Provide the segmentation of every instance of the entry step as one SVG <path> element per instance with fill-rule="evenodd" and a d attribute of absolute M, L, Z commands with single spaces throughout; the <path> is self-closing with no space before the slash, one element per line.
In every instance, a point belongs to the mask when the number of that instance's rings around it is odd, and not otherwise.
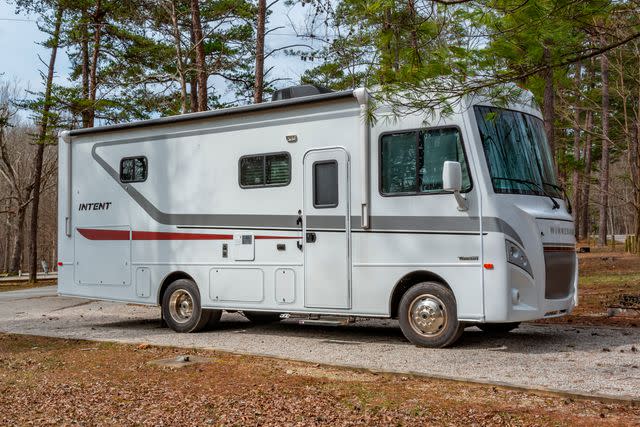
<path fill-rule="evenodd" d="M 350 324 L 355 322 L 355 318 L 351 317 L 337 317 L 333 318 L 329 317 L 324 317 L 320 318 L 304 318 L 298 319 L 298 324 L 309 324 L 327 326 L 342 326 Z"/>

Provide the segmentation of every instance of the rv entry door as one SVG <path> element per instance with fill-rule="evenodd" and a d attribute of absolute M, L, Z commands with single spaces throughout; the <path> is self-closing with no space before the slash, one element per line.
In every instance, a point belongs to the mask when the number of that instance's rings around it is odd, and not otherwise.
<path fill-rule="evenodd" d="M 304 175 L 303 190 L 303 234 L 305 306 L 312 308 L 324 308 L 347 309 L 351 306 L 351 249 L 350 198 L 350 165 L 348 153 L 342 148 L 312 149 L 305 154 L 303 162 Z"/>

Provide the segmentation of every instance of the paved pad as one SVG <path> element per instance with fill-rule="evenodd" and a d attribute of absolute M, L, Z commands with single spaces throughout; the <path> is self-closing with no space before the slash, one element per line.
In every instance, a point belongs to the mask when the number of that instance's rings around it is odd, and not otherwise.
<path fill-rule="evenodd" d="M 55 286 L 11 292 L 0 293 L 0 331 L 56 337 L 203 348 L 280 357 L 312 362 L 433 376 L 584 394 L 636 399 L 640 400 L 640 329 L 605 328 L 526 324 L 508 334 L 490 335 L 469 327 L 455 348 L 445 349 L 424 349 L 413 346 L 404 339 L 396 321 L 388 320 L 369 320 L 346 326 L 331 327 L 312 325 L 299 325 L 293 319 L 266 326 L 254 326 L 238 314 L 224 314 L 218 330 L 192 334 L 178 334 L 159 325 L 159 308 L 55 296 Z"/>

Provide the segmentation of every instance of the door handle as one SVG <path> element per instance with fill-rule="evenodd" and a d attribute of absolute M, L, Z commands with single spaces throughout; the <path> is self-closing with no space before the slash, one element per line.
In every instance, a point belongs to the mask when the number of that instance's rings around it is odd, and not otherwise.
<path fill-rule="evenodd" d="M 306 243 L 315 243 L 316 241 L 316 233 L 314 232 L 309 232 L 307 233 L 306 234 Z"/>

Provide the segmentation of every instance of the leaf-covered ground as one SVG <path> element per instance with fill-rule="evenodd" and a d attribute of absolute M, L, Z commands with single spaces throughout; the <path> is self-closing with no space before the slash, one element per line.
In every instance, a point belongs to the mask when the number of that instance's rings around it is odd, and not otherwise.
<path fill-rule="evenodd" d="M 617 250 L 592 248 L 592 253 L 579 254 L 579 303 L 571 316 L 548 320 L 545 322 L 616 326 L 625 327 L 640 327 L 640 256 L 621 252 L 622 248 L 619 244 Z M 613 308 L 627 308 L 622 312 L 614 315 L 609 311 Z"/>
<path fill-rule="evenodd" d="M 55 280 L 41 280 L 35 283 L 30 283 L 25 281 L 11 282 L 0 282 L 0 292 L 15 291 L 40 287 L 57 285 Z"/>
<path fill-rule="evenodd" d="M 512 390 L 498 387 L 329 367 L 304 363 L 207 351 L 100 343 L 15 335 L 0 334 L 0 423 L 15 425 L 59 425 L 63 424 L 108 425 L 444 425 L 639 425 L 640 407 L 629 404 L 608 403 Z M 162 367 L 150 362 L 186 354 L 206 358 L 205 362 L 179 368 Z"/>

